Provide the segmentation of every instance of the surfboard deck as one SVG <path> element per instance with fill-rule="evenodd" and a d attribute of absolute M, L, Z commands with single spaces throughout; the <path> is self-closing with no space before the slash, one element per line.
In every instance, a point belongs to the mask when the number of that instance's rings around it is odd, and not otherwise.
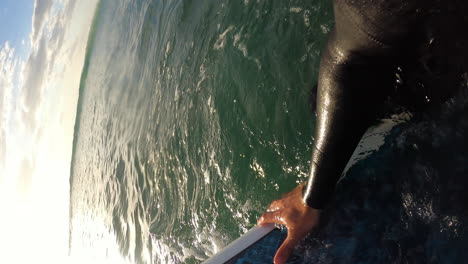
<path fill-rule="evenodd" d="M 271 224 L 263 227 L 256 226 L 230 244 L 226 247 L 201 264 L 254 264 L 273 263 L 274 256 L 277 250 L 287 236 L 287 230 L 275 228 L 275 225 Z M 377 125 L 373 126 L 366 131 L 349 161 L 340 180 L 341 182 L 349 168 L 357 162 L 365 158 L 373 152 L 377 150 L 384 144 L 386 135 L 391 131 L 393 127 L 405 121 L 402 115 L 401 119 L 384 119 Z M 303 257 L 292 254 L 287 264 L 302 263 Z"/>

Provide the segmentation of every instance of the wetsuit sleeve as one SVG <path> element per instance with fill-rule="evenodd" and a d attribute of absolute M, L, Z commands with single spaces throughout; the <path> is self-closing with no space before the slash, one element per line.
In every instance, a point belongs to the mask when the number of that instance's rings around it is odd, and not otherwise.
<path fill-rule="evenodd" d="M 329 37 L 327 45 L 322 54 L 319 75 L 317 101 L 317 117 L 314 146 L 311 162 L 310 178 L 303 192 L 303 200 L 309 207 L 322 209 L 330 199 L 334 191 L 336 183 L 349 159 L 363 134 L 373 121 L 376 113 L 386 96 L 389 85 L 393 84 L 395 64 L 395 57 L 399 51 L 399 43 L 404 40 L 408 33 L 407 29 L 397 30 L 393 29 L 383 33 L 374 26 L 378 19 L 368 19 L 360 10 L 350 6 L 343 0 L 334 1 L 335 20 L 335 26 Z"/>

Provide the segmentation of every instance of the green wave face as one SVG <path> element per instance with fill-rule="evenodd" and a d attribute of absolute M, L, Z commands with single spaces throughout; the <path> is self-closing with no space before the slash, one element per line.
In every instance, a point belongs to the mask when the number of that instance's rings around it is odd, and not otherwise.
<path fill-rule="evenodd" d="M 90 31 L 80 86 L 74 135 L 70 182 L 70 254 L 88 253 L 104 259 L 121 258 L 128 263 L 198 263 L 251 227 L 269 202 L 307 178 L 315 117 L 309 108 L 310 89 L 316 82 L 320 53 L 332 20 L 331 1 L 240 1 L 218 0 L 197 1 L 189 0 L 101 0 L 98 5 Z"/>

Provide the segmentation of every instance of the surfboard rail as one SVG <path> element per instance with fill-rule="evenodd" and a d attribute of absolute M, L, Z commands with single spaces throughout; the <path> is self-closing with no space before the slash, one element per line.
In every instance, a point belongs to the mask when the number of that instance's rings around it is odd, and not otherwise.
<path fill-rule="evenodd" d="M 224 263 L 228 261 L 255 243 L 260 240 L 271 232 L 276 228 L 274 224 L 270 224 L 263 226 L 256 226 L 243 235 L 232 242 L 224 248 L 208 259 L 201 264 L 219 264 Z"/>

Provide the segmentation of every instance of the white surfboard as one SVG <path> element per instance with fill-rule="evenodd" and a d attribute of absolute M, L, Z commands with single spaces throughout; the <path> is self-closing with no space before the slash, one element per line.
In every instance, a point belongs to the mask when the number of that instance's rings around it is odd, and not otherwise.
<path fill-rule="evenodd" d="M 213 256 L 202 263 L 203 264 L 222 264 L 227 262 L 231 260 L 235 257 L 266 236 L 275 229 L 275 224 L 270 224 L 265 226 L 259 227 L 261 226 L 256 226 L 240 237 L 232 242 L 227 246 Z"/>

